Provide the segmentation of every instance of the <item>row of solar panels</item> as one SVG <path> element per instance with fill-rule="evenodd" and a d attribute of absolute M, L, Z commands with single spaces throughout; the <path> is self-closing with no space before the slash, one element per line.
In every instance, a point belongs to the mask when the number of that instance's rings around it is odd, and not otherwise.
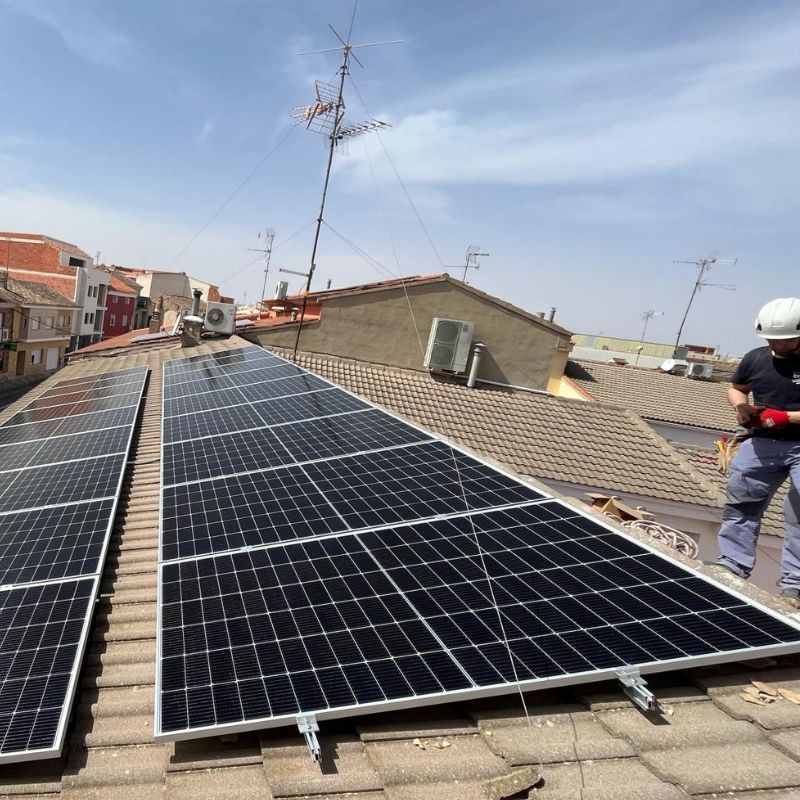
<path fill-rule="evenodd" d="M 148 371 L 143 367 L 60 381 L 0 427 L 0 762 L 45 758 L 60 753 L 84 650 L 138 410 Z"/>
<path fill-rule="evenodd" d="M 167 362 L 164 367 L 163 469 L 160 546 L 156 737 L 174 739 L 286 724 L 306 716 L 330 717 L 510 691 L 523 687 L 594 680 L 636 667 L 646 671 L 797 650 L 800 629 L 600 522 L 371 405 L 303 369 L 255 346 Z"/>

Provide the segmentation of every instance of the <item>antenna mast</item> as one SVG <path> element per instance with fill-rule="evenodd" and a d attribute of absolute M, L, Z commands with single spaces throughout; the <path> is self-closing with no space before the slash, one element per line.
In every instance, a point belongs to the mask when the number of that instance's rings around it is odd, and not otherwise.
<path fill-rule="evenodd" d="M 367 43 L 355 45 L 350 43 L 357 7 L 356 0 L 346 42 L 331 25 L 328 25 L 342 46 L 305 52 L 300 55 L 338 51 L 342 51 L 342 61 L 338 71 L 339 81 L 337 86 L 316 81 L 316 102 L 296 110 L 294 117 L 298 123 L 306 122 L 306 128 L 328 137 L 328 156 L 310 262 L 293 353 L 296 357 L 309 294 L 316 265 L 316 258 L 335 148 L 348 139 L 387 126 L 385 122 L 374 119 L 357 125 L 347 126 L 343 125 L 345 107 L 344 98 L 344 83 L 349 71 L 351 57 L 363 69 L 362 64 L 353 51 L 360 48 L 399 43 L 400 40 Z"/>
<path fill-rule="evenodd" d="M 681 335 L 690 310 L 696 295 L 703 287 L 721 288 L 730 291 L 735 291 L 736 286 L 731 284 L 714 284 L 703 280 L 704 275 L 708 272 L 713 265 L 722 263 L 733 265 L 737 264 L 738 258 L 719 258 L 717 250 L 708 257 L 697 260 L 677 260 L 672 263 L 678 263 L 693 264 L 699 268 L 698 276 L 695 282 L 676 337 L 675 347 L 673 357 L 677 357 L 677 351 L 680 344 Z"/>
<path fill-rule="evenodd" d="M 247 248 L 252 251 L 264 253 L 264 281 L 262 291 L 258 305 L 260 305 L 262 311 L 266 310 L 265 300 L 266 298 L 266 290 L 271 257 L 275 233 L 274 229 L 266 228 L 263 234 L 264 238 L 264 248 Z M 261 238 L 262 234 L 260 232 L 257 237 Z"/>

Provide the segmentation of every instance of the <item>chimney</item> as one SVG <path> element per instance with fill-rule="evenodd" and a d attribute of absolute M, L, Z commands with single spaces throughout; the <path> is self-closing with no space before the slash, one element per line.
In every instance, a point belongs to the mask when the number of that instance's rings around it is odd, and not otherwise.
<path fill-rule="evenodd" d="M 549 322 L 553 322 L 557 309 L 556 307 L 551 307 L 550 312 L 547 318 Z"/>
<path fill-rule="evenodd" d="M 195 317 L 199 317 L 200 305 L 200 301 L 202 296 L 202 292 L 199 288 L 193 289 L 193 299 L 191 311 L 191 316 Z"/>
<path fill-rule="evenodd" d="M 149 333 L 158 333 L 161 329 L 164 313 L 164 304 L 163 295 L 159 297 L 158 306 L 154 311 L 150 319 L 149 328 Z"/>
<path fill-rule="evenodd" d="M 536 311 L 536 316 L 541 319 L 545 319 L 545 312 L 543 311 L 538 311 L 537 313 Z"/>
<path fill-rule="evenodd" d="M 293 322 L 297 320 L 298 310 L 296 307 L 293 307 L 290 312 L 290 317 Z"/>

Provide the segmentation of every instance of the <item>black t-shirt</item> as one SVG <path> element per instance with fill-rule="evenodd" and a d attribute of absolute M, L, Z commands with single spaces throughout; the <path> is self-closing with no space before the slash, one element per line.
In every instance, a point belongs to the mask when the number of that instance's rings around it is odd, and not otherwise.
<path fill-rule="evenodd" d="M 753 395 L 753 401 L 755 405 L 787 411 L 800 411 L 800 355 L 781 359 L 773 356 L 769 345 L 749 351 L 743 358 L 732 377 L 732 384 L 750 385 Z M 800 441 L 800 424 L 794 423 L 780 429 L 754 429 L 754 435 L 774 438 Z"/>

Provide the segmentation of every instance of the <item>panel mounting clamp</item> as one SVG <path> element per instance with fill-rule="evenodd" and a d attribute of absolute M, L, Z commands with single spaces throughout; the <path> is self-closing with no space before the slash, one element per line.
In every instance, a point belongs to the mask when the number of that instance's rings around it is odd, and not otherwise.
<path fill-rule="evenodd" d="M 320 729 L 314 714 L 307 715 L 300 715 L 296 717 L 296 722 L 300 733 L 304 736 L 312 761 L 318 764 L 321 760 L 321 749 L 316 734 Z"/>
<path fill-rule="evenodd" d="M 642 711 L 651 711 L 656 710 L 659 706 L 658 701 L 654 695 L 647 686 L 646 682 L 642 677 L 638 669 L 618 670 L 617 677 L 625 693 Z"/>

